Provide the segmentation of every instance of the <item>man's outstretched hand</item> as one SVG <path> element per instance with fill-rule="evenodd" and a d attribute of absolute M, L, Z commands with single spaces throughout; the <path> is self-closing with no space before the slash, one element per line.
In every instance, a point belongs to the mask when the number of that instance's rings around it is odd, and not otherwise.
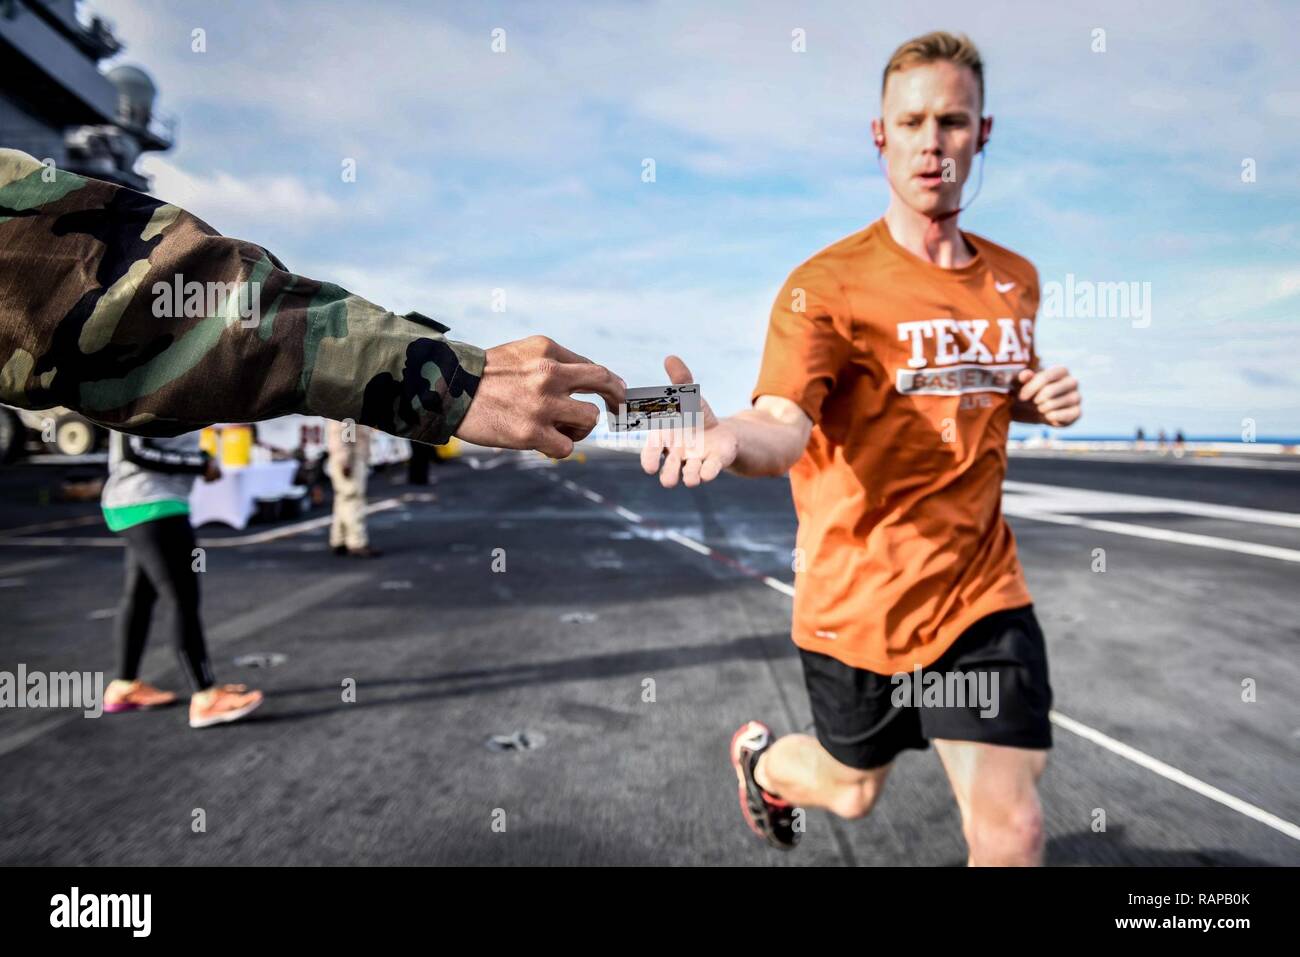
<path fill-rule="evenodd" d="M 1017 380 L 1020 388 L 1013 410 L 1013 419 L 1018 422 L 1044 424 L 1054 427 L 1066 427 L 1077 421 L 1081 415 L 1081 399 L 1077 381 L 1064 366 L 1055 366 L 1036 373 L 1028 368 L 1020 371 Z"/>
<path fill-rule="evenodd" d="M 573 393 L 600 394 L 609 410 L 616 412 L 625 399 L 626 383 L 608 369 L 574 353 L 544 336 L 535 336 L 487 349 L 485 368 L 470 408 L 455 434 L 466 442 L 491 447 L 538 451 L 557 459 L 570 455 L 575 442 L 587 436 L 600 421 L 601 411 L 595 404 L 570 398 Z"/>
<path fill-rule="evenodd" d="M 641 464 L 647 474 L 659 473 L 661 484 L 666 488 L 674 487 L 680 479 L 689 488 L 714 479 L 735 460 L 738 448 L 738 437 L 730 425 L 717 419 L 707 402 L 701 397 L 701 413 L 698 428 L 652 430 L 641 454 Z M 694 382 L 691 372 L 680 358 L 670 355 L 665 360 L 664 366 L 673 385 Z"/>

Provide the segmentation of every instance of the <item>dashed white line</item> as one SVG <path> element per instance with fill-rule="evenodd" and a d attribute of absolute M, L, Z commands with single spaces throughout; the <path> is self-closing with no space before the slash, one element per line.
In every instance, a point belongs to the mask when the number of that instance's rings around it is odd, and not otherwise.
<path fill-rule="evenodd" d="M 792 598 L 795 596 L 795 589 L 791 584 L 769 576 L 765 576 L 762 580 L 767 585 L 775 590 Z"/>
<path fill-rule="evenodd" d="M 710 547 L 681 534 L 671 530 L 665 533 L 665 537 L 691 550 L 703 555 L 708 556 L 712 555 L 713 551 Z"/>

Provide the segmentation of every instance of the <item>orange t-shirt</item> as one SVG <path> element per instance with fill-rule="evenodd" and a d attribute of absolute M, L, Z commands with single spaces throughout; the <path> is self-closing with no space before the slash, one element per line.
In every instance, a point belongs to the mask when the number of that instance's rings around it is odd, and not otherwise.
<path fill-rule="evenodd" d="M 932 663 L 975 621 L 994 612 L 1031 603 L 1011 531 L 1000 510 L 1016 374 L 1025 367 L 1037 368 L 1032 334 L 1039 298 L 1037 270 L 1023 257 L 973 234 L 963 233 L 977 255 L 961 268 L 947 269 L 922 260 L 896 243 L 883 219 L 821 251 L 795 270 L 775 300 L 755 396 L 776 395 L 795 401 L 815 423 L 805 453 L 789 474 L 798 518 L 793 636 L 796 645 L 864 669 L 887 675 Z"/>

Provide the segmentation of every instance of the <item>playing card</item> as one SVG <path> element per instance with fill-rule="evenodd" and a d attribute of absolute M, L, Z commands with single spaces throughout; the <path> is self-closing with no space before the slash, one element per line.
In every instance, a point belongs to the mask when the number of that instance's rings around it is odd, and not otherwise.
<path fill-rule="evenodd" d="M 627 389 L 627 400 L 618 413 L 608 412 L 610 430 L 619 432 L 643 429 L 677 428 L 698 425 L 700 410 L 700 390 L 697 383 L 633 388 Z"/>

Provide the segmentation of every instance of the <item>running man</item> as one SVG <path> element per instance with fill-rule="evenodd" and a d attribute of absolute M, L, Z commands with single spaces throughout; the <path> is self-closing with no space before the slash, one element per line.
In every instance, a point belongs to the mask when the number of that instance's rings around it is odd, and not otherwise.
<path fill-rule="evenodd" d="M 801 657 L 817 734 L 774 737 L 763 723 L 750 720 L 732 739 L 743 815 L 756 833 L 778 848 L 792 848 L 801 837 L 796 808 L 822 807 L 848 819 L 870 812 L 900 751 L 935 746 L 956 796 L 972 865 L 1041 864 L 1044 840 L 1037 786 L 1051 744 L 1049 676 L 1043 640 L 1000 501 L 1011 421 L 1068 426 L 1081 416 L 1077 383 L 1062 366 L 1040 371 L 1033 336 L 1040 289 L 1035 266 L 1013 252 L 957 227 L 957 212 L 973 160 L 989 140 L 993 118 L 983 118 L 983 63 L 967 38 L 934 32 L 901 45 L 883 70 L 881 118 L 872 122 L 876 145 L 886 163 L 892 198 L 882 219 L 814 255 L 794 271 L 775 301 L 752 407 L 721 422 L 704 406 L 703 431 L 690 443 L 653 432 L 641 464 L 667 487 L 713 480 L 725 467 L 745 477 L 789 474 L 798 518 L 793 636 Z M 953 678 L 944 687 L 992 691 L 988 700 L 919 697 L 914 669 Z M 671 355 L 664 364 L 673 382 L 694 381 L 683 361 Z"/>

